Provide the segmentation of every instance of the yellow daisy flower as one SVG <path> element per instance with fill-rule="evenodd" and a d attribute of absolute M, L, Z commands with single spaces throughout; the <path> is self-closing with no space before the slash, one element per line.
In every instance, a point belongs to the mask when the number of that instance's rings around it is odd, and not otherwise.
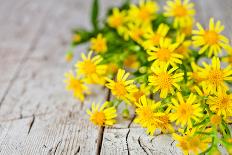
<path fill-rule="evenodd" d="M 185 34 L 182 33 L 177 35 L 176 41 L 179 45 L 175 50 L 176 53 L 182 55 L 186 58 L 190 57 L 189 56 L 190 49 L 189 49 L 192 44 L 192 41 L 188 40 L 185 40 Z"/>
<path fill-rule="evenodd" d="M 84 101 L 85 97 L 84 93 L 85 94 L 86 93 L 88 94 L 89 92 L 88 88 L 84 85 L 83 81 L 79 79 L 75 76 L 74 75 L 72 72 L 69 72 L 65 74 L 65 76 L 66 80 L 64 81 L 66 84 L 66 89 L 73 92 L 74 97 L 82 101 Z"/>
<path fill-rule="evenodd" d="M 97 55 L 97 56 L 92 57 L 93 51 L 89 52 L 87 56 L 86 55 L 82 53 L 82 61 L 77 62 L 75 66 L 77 69 L 77 73 L 84 76 L 84 79 L 87 83 L 92 84 L 104 84 L 105 82 L 105 77 L 104 77 L 107 70 L 107 66 L 106 65 L 102 65 L 100 64 L 102 60 L 103 60 L 101 56 Z"/>
<path fill-rule="evenodd" d="M 152 120 L 152 122 L 150 126 L 148 126 L 147 133 L 150 133 L 148 134 L 153 135 L 155 133 L 156 129 L 160 129 L 162 132 L 168 134 L 166 133 L 170 133 L 174 132 L 174 129 L 170 121 L 170 118 L 168 113 L 161 113 L 160 116 L 157 117 L 156 120 Z"/>
<path fill-rule="evenodd" d="M 172 104 L 169 108 L 171 109 L 170 119 L 171 121 L 175 121 L 178 126 L 179 124 L 183 127 L 186 125 L 191 128 L 192 126 L 192 121 L 194 121 L 198 122 L 203 115 L 200 103 L 196 102 L 196 96 L 191 93 L 187 100 L 188 101 L 185 101 L 181 93 L 179 91 L 177 94 L 177 99 L 173 98 L 171 100 Z"/>
<path fill-rule="evenodd" d="M 199 86 L 195 85 L 194 88 L 198 95 L 202 97 L 206 97 L 210 95 L 210 90 L 208 86 L 204 84 L 202 84 Z"/>
<path fill-rule="evenodd" d="M 147 99 L 145 95 L 144 95 L 138 100 L 140 101 L 135 103 L 136 107 L 136 117 L 134 121 L 134 122 L 139 124 L 143 127 L 145 128 L 149 128 L 149 132 L 151 130 L 155 131 L 156 127 L 158 127 L 153 124 L 161 123 L 162 122 L 158 119 L 159 117 L 164 115 L 164 113 L 158 112 L 157 113 L 157 108 L 160 106 L 161 102 L 159 102 L 155 103 L 153 100 Z M 154 129 L 151 129 L 152 128 Z"/>
<path fill-rule="evenodd" d="M 168 3 L 167 4 L 164 8 L 166 17 L 173 17 L 174 19 L 174 24 L 173 22 L 174 27 L 185 27 L 186 25 L 190 25 L 193 19 L 194 14 L 195 16 L 194 4 L 192 3 L 188 0 L 170 0 L 166 2 Z"/>
<path fill-rule="evenodd" d="M 107 43 L 106 38 L 103 37 L 102 34 L 98 34 L 96 38 L 93 38 L 90 40 L 91 44 L 90 46 L 91 50 L 92 50 L 98 53 L 105 53 L 107 50 Z"/>
<path fill-rule="evenodd" d="M 137 91 L 130 93 L 130 100 L 132 103 L 139 102 L 140 97 L 144 95 L 146 96 L 150 95 L 150 86 L 145 85 L 147 84 L 142 84 L 139 86 L 139 90 L 138 88 Z"/>
<path fill-rule="evenodd" d="M 137 69 L 140 65 L 139 61 L 138 60 L 137 55 L 133 54 L 132 54 L 128 55 L 128 57 L 123 61 L 125 62 L 123 62 L 125 67 L 128 68 L 133 69 Z"/>
<path fill-rule="evenodd" d="M 145 34 L 151 29 L 151 25 L 149 24 L 141 24 L 133 23 L 129 23 L 128 26 L 128 34 L 132 40 L 133 40 L 139 43 L 140 44 L 142 44 L 143 40 L 142 42 L 142 38 L 144 35 Z"/>
<path fill-rule="evenodd" d="M 148 50 L 149 49 L 150 49 L 154 46 L 158 46 L 160 42 L 161 37 L 162 38 L 166 38 L 165 37 L 167 34 L 169 30 L 169 29 L 168 25 L 161 23 L 158 28 L 156 32 L 155 32 L 151 29 L 150 31 L 145 34 L 144 35 L 145 41 L 143 43 L 143 47 Z"/>
<path fill-rule="evenodd" d="M 199 83 L 203 81 L 203 79 L 204 78 L 200 77 L 200 71 L 203 69 L 199 66 L 193 61 L 192 63 L 191 61 L 191 64 L 192 72 L 188 72 L 187 74 L 189 78 L 189 80 L 193 80 L 194 82 Z"/>
<path fill-rule="evenodd" d="M 178 46 L 177 42 L 176 44 L 172 44 L 170 39 L 163 39 L 161 38 L 160 40 L 159 47 L 153 47 L 152 46 L 151 51 L 147 51 L 148 55 L 148 61 L 153 61 L 154 59 L 154 64 L 171 64 L 172 66 L 176 66 L 176 64 L 180 64 L 182 63 L 181 58 L 182 60 L 183 56 L 174 52 Z"/>
<path fill-rule="evenodd" d="M 81 41 L 81 37 L 80 34 L 74 34 L 72 37 L 72 41 L 75 43 L 77 43 Z"/>
<path fill-rule="evenodd" d="M 105 79 L 110 83 L 107 83 L 106 86 L 107 87 L 111 90 L 113 95 L 114 95 L 118 98 L 120 99 L 127 100 L 129 96 L 129 93 L 136 92 L 137 90 L 136 86 L 133 84 L 134 80 L 127 80 L 128 76 L 129 78 L 129 73 L 125 73 L 125 70 L 119 69 L 117 75 L 116 80 L 114 81 L 108 78 Z"/>
<path fill-rule="evenodd" d="M 191 36 L 192 34 L 193 27 L 194 23 L 195 23 L 193 17 L 192 19 L 188 24 L 181 27 L 180 28 L 180 32 L 186 35 L 187 36 Z"/>
<path fill-rule="evenodd" d="M 174 71 L 178 69 L 178 67 L 174 67 L 169 70 L 166 69 L 168 69 L 168 65 L 166 64 L 167 65 L 157 66 L 152 66 L 153 75 L 152 75 L 148 77 L 149 85 L 154 86 L 154 90 L 153 91 L 154 93 L 160 90 L 160 97 L 162 98 L 166 98 L 168 94 L 168 93 L 175 94 L 174 87 L 178 89 L 176 90 L 180 90 L 180 85 L 179 87 L 178 82 L 182 81 L 184 73 L 177 73 L 173 74 Z"/>
<path fill-rule="evenodd" d="M 95 104 L 93 103 L 91 107 L 91 112 L 89 108 L 87 111 L 87 113 L 90 117 L 90 121 L 94 123 L 95 125 L 102 126 L 110 126 L 116 123 L 116 122 L 115 118 L 117 117 L 116 108 L 114 107 L 106 107 L 108 106 L 108 102 L 105 102 L 100 108 L 100 104 Z"/>
<path fill-rule="evenodd" d="M 225 117 L 232 116 L 232 94 L 228 94 L 224 91 L 220 91 L 216 93 L 215 96 L 209 96 L 209 98 L 207 102 L 208 105 L 209 103 L 210 110 L 214 112 L 218 115 L 225 116 Z"/>
<path fill-rule="evenodd" d="M 180 147 L 185 155 L 199 154 L 204 151 L 209 147 L 212 140 L 211 139 L 211 138 L 206 135 L 198 134 L 196 134 L 196 129 L 192 128 L 194 129 L 188 129 L 186 133 L 182 133 L 182 135 L 177 135 L 179 134 L 173 133 L 172 136 L 173 138 L 178 141 L 178 142 L 177 146 Z"/>
<path fill-rule="evenodd" d="M 193 30 L 193 32 L 194 36 L 192 37 L 193 41 L 193 45 L 201 48 L 199 52 L 199 54 L 201 54 L 207 51 L 208 53 L 208 57 L 210 57 L 213 55 L 217 56 L 219 52 L 220 54 L 223 48 L 224 49 L 228 51 L 228 50 L 232 49 L 231 48 L 229 44 L 229 40 L 224 36 L 220 34 L 224 29 L 224 26 L 220 24 L 222 23 L 219 21 L 218 20 L 215 24 L 213 18 L 211 18 L 209 22 L 209 28 L 205 30 L 200 24 L 201 23 L 197 23 L 197 26 L 199 30 Z"/>
<path fill-rule="evenodd" d="M 232 73 L 231 66 L 227 66 L 225 69 L 221 69 L 220 62 L 219 58 L 215 57 L 213 57 L 212 60 L 212 64 L 210 65 L 203 63 L 204 68 L 202 68 L 199 74 L 199 76 L 203 79 L 204 83 L 203 84 L 207 85 L 211 91 L 213 93 L 214 93 L 221 90 L 228 90 L 228 87 L 225 82 L 228 81 L 232 81 Z"/>
<path fill-rule="evenodd" d="M 72 61 L 72 60 L 74 56 L 73 52 L 70 51 L 65 54 L 65 58 L 66 62 L 68 62 Z"/>
<path fill-rule="evenodd" d="M 129 13 L 129 17 L 131 21 L 141 23 L 146 23 L 150 22 L 155 18 L 155 14 L 159 9 L 159 7 L 157 3 L 153 1 L 148 1 L 140 0 L 140 2 L 139 6 L 137 6 L 133 4 L 130 6 Z"/>
<path fill-rule="evenodd" d="M 125 20 L 125 15 L 126 15 L 124 11 L 122 11 L 120 12 L 119 8 L 113 8 L 113 14 L 108 17 L 107 21 L 110 27 L 117 29 L 119 28 L 124 24 Z"/>

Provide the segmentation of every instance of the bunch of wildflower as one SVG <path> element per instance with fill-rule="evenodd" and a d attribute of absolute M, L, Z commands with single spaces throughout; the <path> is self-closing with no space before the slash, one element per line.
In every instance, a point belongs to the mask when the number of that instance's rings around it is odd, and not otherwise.
<path fill-rule="evenodd" d="M 195 14 L 194 5 L 190 0 L 168 0 L 162 11 L 156 2 L 149 0 L 147 1 L 141 0 L 139 4 L 130 4 L 128 0 L 120 7 L 110 9 L 106 20 L 101 23 L 102 27 L 99 26 L 97 0 L 93 4 L 92 19 L 93 30 L 89 31 L 82 29 L 75 29 L 70 50 L 67 52 L 66 60 L 71 61 L 74 55 L 72 51 L 75 46 L 85 42 L 90 42 L 89 46 L 90 52 L 85 54 L 81 54 L 82 60 L 78 60 L 75 65 L 75 75 L 72 71 L 67 73 L 65 82 L 68 90 L 72 91 L 74 96 L 83 102 L 87 94 L 91 94 L 90 84 L 96 84 L 104 86 L 115 97 L 111 100 L 107 101 L 102 105 L 93 103 L 91 109 L 86 110 L 90 117 L 90 121 L 99 126 L 110 126 L 116 123 L 118 114 L 129 118 L 129 109 L 124 109 L 122 114 L 118 111 L 119 104 L 124 104 L 129 108 L 135 108 L 135 118 L 134 122 L 146 129 L 148 134 L 153 135 L 158 131 L 165 133 L 171 133 L 174 139 L 177 140 L 177 145 L 182 149 L 184 154 L 214 153 L 218 152 L 217 145 L 222 144 L 232 154 L 232 143 L 231 130 L 229 126 L 232 116 L 232 96 L 230 86 L 232 79 L 232 70 L 231 66 L 232 62 L 232 49 L 227 38 L 220 33 L 225 29 L 220 21 L 215 21 L 214 18 L 209 18 L 209 27 L 202 27 L 200 23 L 195 23 L 194 14 Z M 222 67 L 221 62 L 227 65 Z M 196 29 L 192 30 L 195 25 Z"/>

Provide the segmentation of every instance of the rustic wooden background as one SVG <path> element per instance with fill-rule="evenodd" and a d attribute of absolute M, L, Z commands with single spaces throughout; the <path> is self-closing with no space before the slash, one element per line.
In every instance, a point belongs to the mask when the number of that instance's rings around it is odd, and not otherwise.
<path fill-rule="evenodd" d="M 71 64 L 67 64 L 64 60 L 64 54 L 68 46 L 71 36 L 70 30 L 77 26 L 84 26 L 90 28 L 90 24 L 88 20 L 90 8 L 91 0 L 0 0 L 0 154 L 8 155 L 27 154 L 107 154 L 105 155 L 114 154 L 158 154 L 181 154 L 180 150 L 175 147 L 176 142 L 171 139 L 169 135 L 161 135 L 154 137 L 150 137 L 145 134 L 144 130 L 133 123 L 133 116 L 128 120 L 123 120 L 119 117 L 119 124 L 109 128 L 100 128 L 93 125 L 88 121 L 85 110 L 93 100 L 100 101 L 104 101 L 107 95 L 107 91 L 100 88 L 93 88 L 94 92 L 92 96 L 86 100 L 83 107 L 65 91 L 63 81 L 63 74 L 71 68 Z M 226 26 L 226 30 L 225 34 L 231 38 L 232 30 L 232 18 L 231 14 L 232 0 L 193 0 L 196 2 L 197 16 L 197 20 L 206 25 L 210 16 L 221 20 Z M 105 9 L 109 6 L 116 5 L 121 2 L 117 0 L 101 0 L 102 5 L 101 14 L 104 15 Z M 84 45 L 77 49 L 77 55 L 75 59 L 79 59 L 79 53 L 86 50 Z"/>

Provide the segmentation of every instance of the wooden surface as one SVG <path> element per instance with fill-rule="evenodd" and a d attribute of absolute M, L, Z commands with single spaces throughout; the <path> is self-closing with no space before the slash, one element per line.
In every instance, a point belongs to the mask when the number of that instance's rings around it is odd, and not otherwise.
<path fill-rule="evenodd" d="M 154 137 L 150 137 L 145 134 L 144 130 L 133 123 L 133 116 L 127 120 L 119 119 L 119 123 L 110 128 L 100 128 L 93 125 L 89 122 L 84 110 L 88 108 L 92 101 L 106 101 L 107 91 L 99 87 L 94 87 L 94 93 L 87 99 L 82 107 L 78 101 L 74 100 L 70 94 L 64 90 L 63 78 L 63 74 L 70 69 L 72 64 L 65 63 L 64 58 L 64 53 L 68 46 L 71 34 L 70 30 L 77 26 L 84 26 L 90 28 L 88 17 L 91 0 L 1 0 L 0 11 L 0 154 L 8 155 L 15 154 L 72 154 L 103 154 L 107 155 L 112 154 L 158 154 L 181 154 L 180 150 L 175 146 L 176 142 L 172 140 L 169 135 L 161 135 Z M 222 20 L 226 27 L 226 33 L 231 39 L 232 31 L 232 18 L 231 16 L 232 0 L 196 0 L 197 20 L 207 25 L 209 17 L 213 16 L 217 19 Z M 101 0 L 102 5 L 101 16 L 102 18 L 107 7 L 121 3 L 118 1 Z M 77 49 L 77 55 L 75 59 L 79 59 L 79 53 L 85 51 L 85 44 Z"/>

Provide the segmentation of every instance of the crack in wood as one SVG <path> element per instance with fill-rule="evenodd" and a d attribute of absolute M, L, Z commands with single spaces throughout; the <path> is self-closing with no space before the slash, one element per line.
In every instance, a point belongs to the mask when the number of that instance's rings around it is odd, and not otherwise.
<path fill-rule="evenodd" d="M 134 114 L 129 124 L 128 123 L 128 127 L 129 129 L 134 120 L 136 116 L 135 114 Z"/>
<path fill-rule="evenodd" d="M 54 155 L 55 155 L 58 148 L 62 141 L 61 139 L 57 144 L 54 150 Z"/>
<path fill-rule="evenodd" d="M 100 155 L 101 150 L 102 146 L 103 137 L 104 131 L 104 127 L 101 127 L 99 133 L 98 141 L 97 144 L 97 148 L 96 155 Z"/>
<path fill-rule="evenodd" d="M 80 152 L 80 146 L 78 146 L 77 151 L 73 154 L 76 155 Z"/>
<path fill-rule="evenodd" d="M 171 147 L 175 141 L 174 139 L 171 143 Z"/>
<path fill-rule="evenodd" d="M 29 134 L 31 130 L 35 120 L 35 116 L 33 114 L 32 120 L 29 125 L 28 134 Z"/>
<path fill-rule="evenodd" d="M 126 135 L 126 143 L 128 155 L 130 155 L 129 146 L 128 142 L 128 138 L 130 131 L 130 129 L 129 129 Z"/>
<path fill-rule="evenodd" d="M 146 154 L 148 155 L 148 154 L 145 148 L 142 146 L 141 141 L 141 136 L 139 136 L 138 141 L 139 145 Z"/>

